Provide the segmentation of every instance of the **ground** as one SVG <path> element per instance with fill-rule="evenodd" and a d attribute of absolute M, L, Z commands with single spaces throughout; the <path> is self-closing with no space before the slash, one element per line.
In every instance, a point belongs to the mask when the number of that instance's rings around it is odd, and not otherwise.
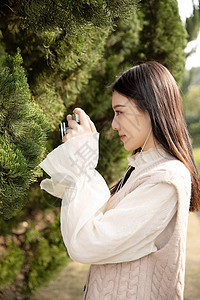
<path fill-rule="evenodd" d="M 200 215 L 195 214 L 190 212 L 188 228 L 187 243 L 186 269 L 185 295 L 184 300 L 200 300 L 200 237 L 199 239 L 200 233 Z"/>
<path fill-rule="evenodd" d="M 32 300 L 82 300 L 83 289 L 85 282 L 89 266 L 73 262 L 70 262 L 66 268 L 62 271 L 57 280 L 58 281 L 51 282 L 46 286 L 42 288 L 34 295 L 29 299 Z M 187 245 L 186 272 L 185 295 L 184 300 L 200 300 L 200 241 L 199 237 L 200 231 L 200 217 L 193 213 L 190 213 L 189 218 L 188 230 Z"/>

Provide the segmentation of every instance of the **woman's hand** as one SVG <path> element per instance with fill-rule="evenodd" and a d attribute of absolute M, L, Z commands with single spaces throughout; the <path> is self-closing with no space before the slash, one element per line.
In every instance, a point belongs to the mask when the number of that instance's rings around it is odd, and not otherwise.
<path fill-rule="evenodd" d="M 66 135 L 64 136 L 62 141 L 65 142 L 73 137 L 80 135 L 86 134 L 88 133 L 92 133 L 96 132 L 96 129 L 94 124 L 90 119 L 88 115 L 80 108 L 75 108 L 73 111 L 73 113 L 77 113 L 79 115 L 80 123 L 79 125 L 75 120 L 73 120 L 71 115 L 67 115 L 68 126 L 70 127 L 67 131 Z"/>

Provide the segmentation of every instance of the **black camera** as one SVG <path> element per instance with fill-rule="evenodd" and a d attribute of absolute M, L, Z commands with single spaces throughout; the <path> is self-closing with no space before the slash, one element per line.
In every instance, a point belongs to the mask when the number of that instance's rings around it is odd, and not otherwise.
<path fill-rule="evenodd" d="M 60 139 L 62 140 L 65 135 L 67 130 L 69 129 L 68 122 L 66 121 L 64 121 L 60 123 L 59 126 Z M 75 113 L 72 114 L 72 119 L 75 120 L 79 125 L 80 123 L 79 115 Z"/>

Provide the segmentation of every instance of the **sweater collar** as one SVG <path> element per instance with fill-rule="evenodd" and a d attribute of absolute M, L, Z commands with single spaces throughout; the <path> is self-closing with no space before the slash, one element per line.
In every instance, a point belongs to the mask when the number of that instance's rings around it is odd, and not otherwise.
<path fill-rule="evenodd" d="M 132 167 L 137 167 L 144 164 L 153 162 L 154 161 L 158 160 L 161 158 L 170 156 L 163 148 L 162 146 L 158 145 L 154 148 L 151 148 L 145 151 L 139 152 L 129 157 L 128 156 L 129 165 L 134 166 Z"/>

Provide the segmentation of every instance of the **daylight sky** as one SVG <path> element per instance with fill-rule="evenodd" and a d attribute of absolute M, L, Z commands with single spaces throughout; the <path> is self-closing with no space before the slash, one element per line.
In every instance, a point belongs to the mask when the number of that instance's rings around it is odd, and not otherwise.
<path fill-rule="evenodd" d="M 200 32 L 199 32 L 197 40 L 190 42 L 186 48 L 186 52 L 188 52 L 194 47 L 196 47 L 196 52 L 190 56 L 188 58 L 186 61 L 186 69 L 188 70 L 192 68 L 193 67 L 200 67 Z M 192 13 L 193 6 L 192 5 L 192 0 L 178 0 L 179 11 L 181 16 L 182 21 L 185 22 L 186 17 L 189 17 Z M 198 5 L 198 0 L 197 0 L 193 2 Z"/>

